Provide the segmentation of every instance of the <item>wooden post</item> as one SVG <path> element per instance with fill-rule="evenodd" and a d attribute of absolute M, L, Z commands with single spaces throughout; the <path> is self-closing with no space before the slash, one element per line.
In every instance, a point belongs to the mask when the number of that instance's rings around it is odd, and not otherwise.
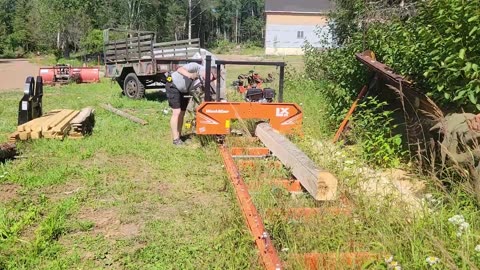
<path fill-rule="evenodd" d="M 323 201 L 327 201 L 336 199 L 338 180 L 334 175 L 324 169 L 318 168 L 310 158 L 284 136 L 273 130 L 269 124 L 265 123 L 260 123 L 256 128 L 255 134 L 285 166 L 290 169 L 292 173 L 301 184 L 316 200 Z"/>
<path fill-rule="evenodd" d="M 101 107 L 120 116 L 121 116 L 139 124 L 144 125 L 148 124 L 149 123 L 142 119 L 141 119 L 124 112 L 113 107 L 109 104 L 102 104 Z"/>

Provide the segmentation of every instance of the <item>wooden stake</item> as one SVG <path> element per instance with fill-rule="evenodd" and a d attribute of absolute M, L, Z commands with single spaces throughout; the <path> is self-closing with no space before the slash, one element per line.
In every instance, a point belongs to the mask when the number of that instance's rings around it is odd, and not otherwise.
<path fill-rule="evenodd" d="M 136 117 L 124 112 L 113 107 L 109 104 L 102 104 L 101 107 L 105 109 L 118 115 L 128 119 L 134 122 L 138 123 L 142 125 L 147 125 L 148 123 L 146 121 Z"/>

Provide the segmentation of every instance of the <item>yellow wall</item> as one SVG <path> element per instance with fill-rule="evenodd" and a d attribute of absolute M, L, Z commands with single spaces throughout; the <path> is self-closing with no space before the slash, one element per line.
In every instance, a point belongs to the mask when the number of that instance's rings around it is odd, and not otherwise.
<path fill-rule="evenodd" d="M 290 55 L 304 55 L 302 48 L 267 48 L 269 47 L 265 48 L 265 54 L 268 55 L 277 55 L 281 56 Z"/>
<path fill-rule="evenodd" d="M 303 14 L 293 14 L 283 13 L 277 14 L 267 13 L 266 22 L 268 26 L 268 24 L 283 25 L 325 25 L 327 22 L 327 16 L 325 15 L 313 14 L 309 15 Z"/>

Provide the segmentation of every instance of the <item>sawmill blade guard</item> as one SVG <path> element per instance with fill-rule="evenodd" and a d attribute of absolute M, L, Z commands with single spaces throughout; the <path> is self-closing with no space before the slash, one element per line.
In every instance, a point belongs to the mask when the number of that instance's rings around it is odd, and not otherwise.
<path fill-rule="evenodd" d="M 242 120 L 253 119 L 268 122 L 276 130 L 282 133 L 300 133 L 302 125 L 303 115 L 301 108 L 296 104 L 292 103 L 283 103 L 283 97 L 285 62 L 269 62 L 247 61 L 232 61 L 216 60 L 216 78 L 220 78 L 222 66 L 229 65 L 245 65 L 249 66 L 253 65 L 274 66 L 280 68 L 278 102 L 221 102 L 220 98 L 220 94 L 216 94 L 216 101 L 212 101 L 212 94 L 208 89 L 212 90 L 210 81 L 211 77 L 211 56 L 206 56 L 205 101 L 196 109 L 196 133 L 199 135 L 223 135 L 230 134 L 230 130 L 231 120 L 238 119 Z M 220 85 L 217 83 L 215 93 L 220 93 Z"/>

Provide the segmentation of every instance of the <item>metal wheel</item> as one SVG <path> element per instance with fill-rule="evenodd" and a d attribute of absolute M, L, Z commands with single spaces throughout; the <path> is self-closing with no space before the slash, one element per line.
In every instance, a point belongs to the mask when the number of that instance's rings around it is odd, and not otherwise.
<path fill-rule="evenodd" d="M 135 99 L 140 99 L 144 97 L 145 91 L 145 87 L 139 80 L 135 73 L 131 73 L 126 76 L 126 77 L 124 81 L 124 88 L 123 90 L 125 95 L 130 98 Z"/>

